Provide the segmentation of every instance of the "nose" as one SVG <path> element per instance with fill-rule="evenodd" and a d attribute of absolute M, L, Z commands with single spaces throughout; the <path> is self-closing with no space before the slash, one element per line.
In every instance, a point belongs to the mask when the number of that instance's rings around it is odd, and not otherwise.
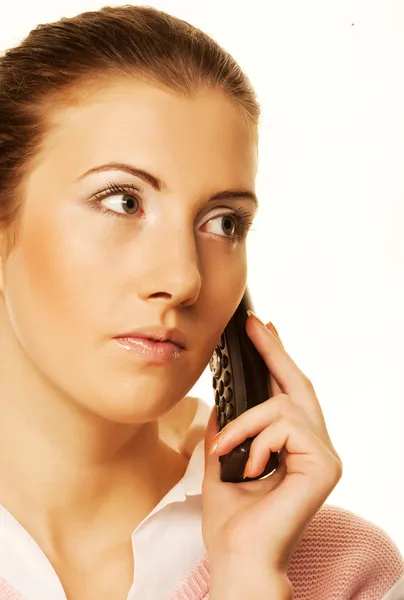
<path fill-rule="evenodd" d="M 180 306 L 192 306 L 197 300 L 201 291 L 202 278 L 197 246 L 194 232 L 180 231 L 176 230 L 175 233 L 167 227 L 163 233 L 160 228 L 159 235 L 152 240 L 144 257 L 143 264 L 138 282 L 138 293 L 140 298 L 144 300 L 159 302 L 171 307 Z"/>

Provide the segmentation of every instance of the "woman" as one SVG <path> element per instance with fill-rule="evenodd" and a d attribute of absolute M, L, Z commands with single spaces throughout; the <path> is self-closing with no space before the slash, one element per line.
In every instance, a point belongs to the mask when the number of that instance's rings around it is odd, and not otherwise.
<path fill-rule="evenodd" d="M 5 54 L 0 63 L 0 192 L 1 252 L 0 287 L 1 420 L 0 496 L 1 512 L 0 574 L 3 598 L 91 600 L 137 598 L 248 598 L 381 598 L 403 573 L 403 561 L 391 541 L 376 528 L 343 511 L 321 507 L 341 476 L 341 462 L 330 440 L 313 387 L 285 352 L 274 328 L 250 316 L 246 330 L 272 372 L 273 398 L 236 419 L 218 437 L 213 413 L 202 445 L 195 441 L 204 424 L 202 404 L 187 404 L 183 399 L 205 368 L 221 333 L 242 298 L 246 283 L 246 236 L 256 211 L 257 125 L 259 110 L 251 85 L 234 60 L 207 36 L 185 23 L 150 8 L 128 7 L 106 9 L 36 28 L 21 45 Z M 230 485 L 220 482 L 218 456 L 255 434 L 247 475 L 259 476 L 271 452 L 285 449 L 281 468 L 267 479 Z M 185 419 L 172 428 L 178 406 L 185 406 Z"/>

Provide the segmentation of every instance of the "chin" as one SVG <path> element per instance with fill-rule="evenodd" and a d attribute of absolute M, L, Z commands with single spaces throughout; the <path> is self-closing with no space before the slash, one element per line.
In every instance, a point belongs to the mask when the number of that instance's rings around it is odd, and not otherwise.
<path fill-rule="evenodd" d="M 96 399 L 89 408 L 91 412 L 95 413 L 102 418 L 112 422 L 126 424 L 136 424 L 156 421 L 172 408 L 185 397 L 196 382 L 199 376 L 195 375 L 195 381 L 188 376 L 186 380 L 177 376 L 174 381 L 168 381 L 167 377 L 148 374 L 150 375 L 139 375 L 135 378 L 123 378 L 117 383 L 98 381 L 101 386 L 99 390 L 93 390 L 93 393 L 84 397 L 92 397 Z"/>

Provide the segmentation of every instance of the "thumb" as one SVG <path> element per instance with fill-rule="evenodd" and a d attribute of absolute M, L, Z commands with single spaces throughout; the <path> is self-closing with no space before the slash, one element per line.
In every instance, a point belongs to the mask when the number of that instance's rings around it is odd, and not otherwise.
<path fill-rule="evenodd" d="M 217 410 L 216 406 L 213 406 L 206 429 L 205 436 L 205 473 L 204 484 L 211 482 L 217 482 L 221 481 L 220 476 L 220 465 L 218 456 L 209 454 L 210 449 L 211 449 L 214 436 L 218 433 L 219 430 L 217 422 Z"/>

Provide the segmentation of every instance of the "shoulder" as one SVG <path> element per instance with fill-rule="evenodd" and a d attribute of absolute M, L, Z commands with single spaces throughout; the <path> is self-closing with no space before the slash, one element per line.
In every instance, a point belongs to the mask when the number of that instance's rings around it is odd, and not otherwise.
<path fill-rule="evenodd" d="M 313 519 L 295 552 L 290 564 L 289 575 L 294 587 L 294 598 L 297 600 L 310 597 L 310 600 L 323 600 L 330 598 L 341 600 L 380 600 L 404 573 L 403 558 L 395 545 L 383 530 L 371 523 L 348 511 L 331 506 L 324 506 Z"/>

